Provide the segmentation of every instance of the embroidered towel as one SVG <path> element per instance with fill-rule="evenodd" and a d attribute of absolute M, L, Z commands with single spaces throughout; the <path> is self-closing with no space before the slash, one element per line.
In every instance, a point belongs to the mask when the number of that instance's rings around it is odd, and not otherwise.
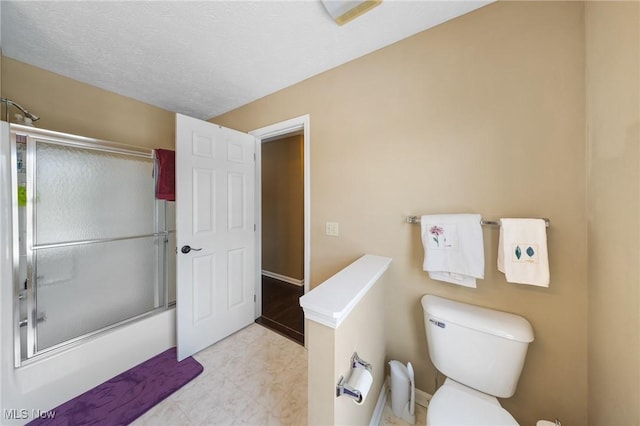
<path fill-rule="evenodd" d="M 156 149 L 155 152 L 157 163 L 157 175 L 156 198 L 160 200 L 175 201 L 175 151 L 162 149 Z"/>
<path fill-rule="evenodd" d="M 484 278 L 484 253 L 483 236 L 480 222 L 482 217 L 477 214 L 450 214 L 446 215 L 426 215 L 421 217 L 421 234 L 425 254 L 423 269 L 429 273 L 430 278 L 451 283 L 474 288 L 476 287 L 476 278 Z"/>
<path fill-rule="evenodd" d="M 549 271 L 546 232 L 546 222 L 542 219 L 522 219 L 502 218 L 501 223 L 497 264 L 499 271 L 505 273 L 507 282 L 533 285 L 545 287 L 549 287 Z"/>

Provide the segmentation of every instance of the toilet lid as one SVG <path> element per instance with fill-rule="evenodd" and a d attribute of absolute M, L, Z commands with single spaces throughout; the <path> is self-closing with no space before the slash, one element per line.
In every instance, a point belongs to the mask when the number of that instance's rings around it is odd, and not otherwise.
<path fill-rule="evenodd" d="M 454 426 L 473 425 L 502 426 L 518 426 L 516 420 L 501 406 L 496 398 L 467 387 L 448 378 L 443 385 L 436 391 L 428 405 L 427 414 L 427 426 Z"/>

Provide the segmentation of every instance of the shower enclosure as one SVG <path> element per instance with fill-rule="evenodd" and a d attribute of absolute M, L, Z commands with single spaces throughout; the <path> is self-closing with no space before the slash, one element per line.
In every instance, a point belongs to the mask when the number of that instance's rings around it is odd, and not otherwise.
<path fill-rule="evenodd" d="M 11 125 L 14 230 L 15 345 L 17 366 L 34 357 L 61 350 L 114 327 L 164 311 L 175 299 L 175 255 L 168 247 L 175 247 L 174 218 L 174 203 L 155 200 L 154 158 L 152 150 L 121 145 L 22 126 Z"/>

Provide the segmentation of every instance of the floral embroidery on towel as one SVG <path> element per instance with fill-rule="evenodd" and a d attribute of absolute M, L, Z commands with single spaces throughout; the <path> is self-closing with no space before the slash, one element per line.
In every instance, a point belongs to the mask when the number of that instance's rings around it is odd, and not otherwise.
<path fill-rule="evenodd" d="M 441 225 L 434 225 L 429 227 L 429 232 L 432 236 L 430 242 L 431 240 L 431 248 L 453 248 L 456 240 L 457 240 L 457 228 L 453 225 L 449 225 L 443 224 Z"/>
<path fill-rule="evenodd" d="M 436 242 L 436 243 L 439 248 L 440 246 L 439 236 L 444 234 L 444 230 L 442 227 L 438 226 L 432 226 L 430 229 L 429 233 L 435 236 L 431 238 Z"/>

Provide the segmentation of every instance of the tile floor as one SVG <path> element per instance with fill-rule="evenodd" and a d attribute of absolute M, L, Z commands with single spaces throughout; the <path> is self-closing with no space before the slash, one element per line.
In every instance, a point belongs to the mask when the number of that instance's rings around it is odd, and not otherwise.
<path fill-rule="evenodd" d="M 399 418 L 394 415 L 391 409 L 390 402 L 390 395 L 388 395 L 387 402 L 384 409 L 380 426 L 409 426 L 410 424 Z M 426 425 L 426 408 L 420 405 L 416 404 L 415 409 L 416 420 L 415 425 L 421 426 L 422 425 Z"/>
<path fill-rule="evenodd" d="M 193 356 L 205 367 L 203 373 L 132 423 L 133 426 L 189 426 L 212 425 L 244 425 L 248 426 L 277 425 L 307 425 L 307 353 L 304 347 L 258 324 L 253 324 Z M 380 426 L 408 424 L 393 416 L 388 402 L 383 413 L 383 419 Z M 416 425 L 426 424 L 426 408 L 416 405 Z"/>
<path fill-rule="evenodd" d="M 205 367 L 203 373 L 132 423 L 136 426 L 227 425 L 305 425 L 307 418 L 307 356 L 304 347 L 258 324 L 253 324 L 193 356 Z"/>

